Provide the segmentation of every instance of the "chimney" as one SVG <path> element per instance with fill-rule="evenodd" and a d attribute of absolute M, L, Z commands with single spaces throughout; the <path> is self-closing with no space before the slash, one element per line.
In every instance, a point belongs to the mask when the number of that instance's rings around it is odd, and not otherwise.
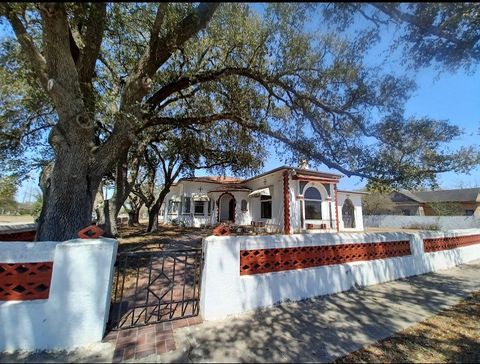
<path fill-rule="evenodd" d="M 299 168 L 302 169 L 309 169 L 308 163 L 306 159 L 302 159 L 299 164 Z"/>

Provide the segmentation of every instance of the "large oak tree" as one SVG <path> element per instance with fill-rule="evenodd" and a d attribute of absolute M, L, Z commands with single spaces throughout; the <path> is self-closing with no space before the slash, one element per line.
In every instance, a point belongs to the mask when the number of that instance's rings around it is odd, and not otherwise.
<path fill-rule="evenodd" d="M 40 218 L 37 240 L 62 240 L 74 237 L 79 229 L 90 223 L 94 199 L 102 178 L 113 171 L 120 171 L 131 147 L 138 144 L 150 128 L 196 128 L 221 122 L 236 126 L 258 137 L 275 141 L 279 151 L 287 150 L 291 157 L 306 157 L 316 164 L 334 168 L 345 174 L 380 180 L 399 185 L 419 184 L 426 179 L 435 180 L 436 173 L 450 170 L 466 171 L 478 162 L 478 153 L 467 147 L 453 152 L 444 146 L 460 134 L 460 129 L 446 121 L 404 118 L 403 106 L 415 86 L 410 80 L 383 74 L 381 69 L 368 67 L 363 57 L 371 42 L 371 33 L 364 33 L 353 39 L 342 37 L 319 21 L 315 24 L 309 16 L 312 5 L 271 4 L 260 17 L 243 4 L 108 4 L 102 3 L 56 4 L 0 4 L 0 11 L 11 27 L 20 48 L 19 57 L 37 82 L 27 85 L 46 97 L 55 112 L 49 123 L 48 141 L 53 151 L 54 164 L 43 180 L 44 204 Z M 16 74 L 20 69 L 7 64 L 6 71 Z"/>

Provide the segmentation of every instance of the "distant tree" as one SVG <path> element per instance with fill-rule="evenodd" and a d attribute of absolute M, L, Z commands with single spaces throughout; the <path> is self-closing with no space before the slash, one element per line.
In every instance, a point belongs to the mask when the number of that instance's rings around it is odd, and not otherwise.
<path fill-rule="evenodd" d="M 172 133 L 169 138 L 159 142 L 150 144 L 145 153 L 145 175 L 142 183 L 136 185 L 132 192 L 141 198 L 148 210 L 149 218 L 147 232 L 156 231 L 159 212 L 165 198 L 176 179 L 181 176 L 193 176 L 196 170 L 201 169 L 222 174 L 229 170 L 238 175 L 249 175 L 258 170 L 263 164 L 266 154 L 263 146 L 253 134 L 240 127 L 235 127 L 226 123 L 219 123 L 212 126 L 193 131 L 187 129 L 180 132 L 181 137 Z M 161 188 L 156 188 L 156 182 L 159 178 L 161 182 Z"/>
<path fill-rule="evenodd" d="M 451 202 L 445 201 L 447 202 L 429 202 L 428 204 L 432 209 L 435 213 L 435 215 L 442 216 L 456 216 L 463 215 L 463 209 L 462 209 L 460 204 L 456 202 Z"/>
<path fill-rule="evenodd" d="M 17 206 L 17 202 L 15 201 L 15 197 L 18 187 L 18 179 L 12 176 L 0 178 L 0 213 L 11 212 L 15 210 Z"/>
<path fill-rule="evenodd" d="M 390 214 L 394 213 L 396 205 L 391 199 L 389 193 L 370 192 L 370 194 L 362 196 L 362 210 L 364 215 L 379 215 Z"/>
<path fill-rule="evenodd" d="M 140 212 L 141 209 L 144 204 L 143 200 L 138 196 L 132 193 L 130 193 L 125 204 L 124 205 L 129 217 L 128 220 L 128 225 L 131 226 L 135 226 L 139 224 Z"/>
<path fill-rule="evenodd" d="M 39 218 L 41 211 L 43 203 L 43 198 L 41 194 L 37 194 L 36 198 L 32 205 L 31 210 L 31 214 L 33 217 L 35 221 Z"/>

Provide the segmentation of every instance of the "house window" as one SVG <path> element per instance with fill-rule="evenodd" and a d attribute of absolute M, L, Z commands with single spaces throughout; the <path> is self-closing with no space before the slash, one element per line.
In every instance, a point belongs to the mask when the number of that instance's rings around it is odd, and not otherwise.
<path fill-rule="evenodd" d="M 204 201 L 194 201 L 194 214 L 197 215 L 204 215 L 204 205 L 205 205 Z"/>
<path fill-rule="evenodd" d="M 272 201 L 271 196 L 261 196 L 261 218 L 268 218 L 266 219 L 272 218 Z"/>
<path fill-rule="evenodd" d="M 179 201 L 169 200 L 168 209 L 168 213 L 171 214 L 176 214 L 178 211 Z"/>
<path fill-rule="evenodd" d="M 207 204 L 208 210 L 207 212 L 209 216 L 211 215 L 212 205 L 214 203 L 212 199 L 211 201 L 208 201 Z"/>
<path fill-rule="evenodd" d="M 322 220 L 321 205 L 321 195 L 318 189 L 313 187 L 309 187 L 304 193 L 305 209 L 305 219 L 310 220 Z"/>
<path fill-rule="evenodd" d="M 247 205 L 247 201 L 246 200 L 242 200 L 241 203 L 241 211 L 248 211 Z"/>
<path fill-rule="evenodd" d="M 191 204 L 191 198 L 189 197 L 184 197 L 183 210 L 183 214 L 190 214 Z"/>
<path fill-rule="evenodd" d="M 468 209 L 466 210 L 465 211 L 465 216 L 473 216 L 474 214 L 474 210 L 472 209 Z"/>

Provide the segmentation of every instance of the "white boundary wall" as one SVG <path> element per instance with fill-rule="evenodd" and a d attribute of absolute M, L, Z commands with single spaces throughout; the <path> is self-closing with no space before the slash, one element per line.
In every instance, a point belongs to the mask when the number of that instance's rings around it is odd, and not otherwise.
<path fill-rule="evenodd" d="M 112 277 L 118 242 L 113 239 L 94 239 L 88 240 L 77 239 L 64 242 L 0 242 L 0 263 L 29 263 L 53 261 L 53 267 L 49 298 L 43 300 L 21 301 L 0 301 L 0 351 L 13 351 L 17 349 L 33 350 L 42 349 L 67 349 L 99 341 L 103 336 L 109 313 Z"/>
<path fill-rule="evenodd" d="M 415 216 L 393 215 L 363 215 L 363 222 L 365 227 L 396 228 L 415 228 L 415 226 L 436 225 L 440 230 L 480 228 L 480 217 L 474 216 Z"/>
<path fill-rule="evenodd" d="M 366 286 L 448 268 L 480 258 L 480 244 L 432 253 L 423 253 L 423 238 L 459 236 L 480 234 L 480 229 L 467 229 L 417 234 L 397 233 L 363 233 L 271 235 L 267 236 L 207 237 L 203 240 L 204 255 L 204 266 L 202 276 L 200 311 L 205 320 L 220 319 L 243 312 L 289 300 L 298 300 L 345 291 L 357 286 Z M 408 256 L 349 263 L 251 275 L 240 275 L 240 250 L 332 245 L 341 244 L 396 241 L 410 240 L 412 255 Z"/>

